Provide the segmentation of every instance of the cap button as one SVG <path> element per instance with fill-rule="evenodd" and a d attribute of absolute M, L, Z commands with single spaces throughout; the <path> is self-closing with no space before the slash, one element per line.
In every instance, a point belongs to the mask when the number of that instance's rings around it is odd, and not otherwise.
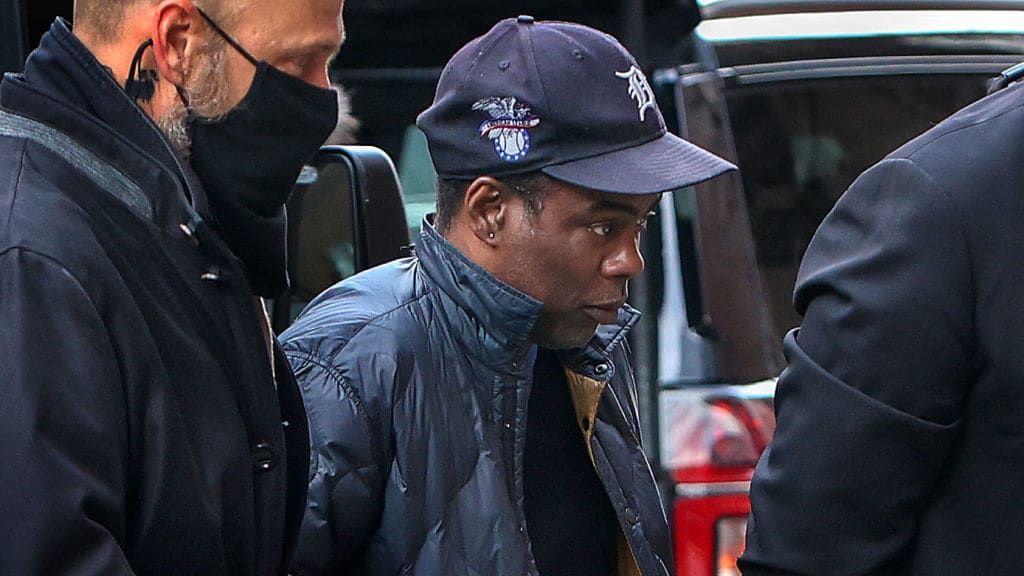
<path fill-rule="evenodd" d="M 531 24 L 535 22 L 534 16 L 526 15 L 519 15 L 517 18 L 517 22 L 521 24 Z"/>

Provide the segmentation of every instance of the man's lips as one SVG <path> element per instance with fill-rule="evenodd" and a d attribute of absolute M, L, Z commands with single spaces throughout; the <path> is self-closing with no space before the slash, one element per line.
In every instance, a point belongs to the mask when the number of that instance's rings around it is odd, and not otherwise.
<path fill-rule="evenodd" d="M 617 322 L 619 309 L 624 305 L 625 301 L 618 301 L 616 302 L 585 306 L 584 309 L 588 315 L 600 324 L 613 324 Z"/>

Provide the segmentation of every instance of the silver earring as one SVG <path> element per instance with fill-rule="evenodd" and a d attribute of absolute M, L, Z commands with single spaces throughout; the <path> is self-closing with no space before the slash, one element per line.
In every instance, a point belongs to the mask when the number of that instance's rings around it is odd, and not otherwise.
<path fill-rule="evenodd" d="M 492 232 L 488 234 L 488 236 L 490 239 L 494 239 L 495 238 L 495 234 Z"/>

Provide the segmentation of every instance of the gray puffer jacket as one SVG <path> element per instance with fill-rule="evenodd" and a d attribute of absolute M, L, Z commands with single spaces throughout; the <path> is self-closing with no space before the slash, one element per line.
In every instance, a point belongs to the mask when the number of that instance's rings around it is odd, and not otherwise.
<path fill-rule="evenodd" d="M 281 338 L 299 381 L 309 416 L 313 452 L 308 504 L 294 574 L 441 575 L 535 575 L 523 505 L 523 463 L 528 401 L 533 373 L 530 332 L 542 305 L 504 284 L 465 258 L 425 221 L 414 258 L 395 261 L 343 281 L 317 298 Z M 620 574 L 671 575 L 673 571 L 667 521 L 653 476 L 640 445 L 635 386 L 627 360 L 625 336 L 640 314 L 626 306 L 620 313 L 620 326 L 602 326 L 587 348 L 562 354 L 581 430 L 622 527 Z"/>

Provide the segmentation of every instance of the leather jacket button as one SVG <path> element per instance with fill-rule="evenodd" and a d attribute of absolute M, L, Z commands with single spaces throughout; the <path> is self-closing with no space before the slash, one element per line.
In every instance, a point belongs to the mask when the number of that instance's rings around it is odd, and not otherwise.
<path fill-rule="evenodd" d="M 272 449 L 271 445 L 266 443 L 260 443 L 255 448 L 253 453 L 254 467 L 257 472 L 269 472 L 276 466 L 276 456 Z"/>
<path fill-rule="evenodd" d="M 204 281 L 213 284 L 221 285 L 222 284 L 226 284 L 227 280 L 227 274 L 218 268 L 213 268 L 202 274 L 200 278 Z"/>
<path fill-rule="evenodd" d="M 179 228 L 190 243 L 194 247 L 198 247 L 200 243 L 195 233 L 195 228 L 189 223 L 183 223 L 179 225 Z"/>

